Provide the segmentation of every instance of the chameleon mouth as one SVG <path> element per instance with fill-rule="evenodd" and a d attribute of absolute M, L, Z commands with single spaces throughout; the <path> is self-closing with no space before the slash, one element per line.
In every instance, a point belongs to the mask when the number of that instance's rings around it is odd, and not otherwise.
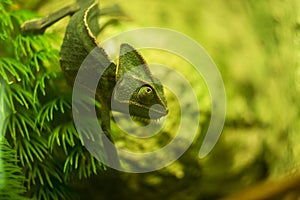
<path fill-rule="evenodd" d="M 151 123 L 152 122 L 158 123 L 163 117 L 158 118 L 156 119 L 146 118 L 138 116 L 130 115 L 131 119 L 136 122 L 141 123 L 143 125 L 147 125 Z"/>
<path fill-rule="evenodd" d="M 130 116 L 133 121 L 134 121 L 142 123 L 148 125 L 146 124 L 150 124 L 153 120 L 152 120 L 149 118 L 145 118 L 137 116 L 131 115 Z"/>
<path fill-rule="evenodd" d="M 143 121 L 148 120 L 157 120 L 166 115 L 167 115 L 168 111 L 168 109 L 159 104 L 155 104 L 149 107 L 145 106 L 146 105 L 135 104 L 135 106 L 130 106 L 129 109 L 129 114 L 135 118 L 139 119 Z"/>
<path fill-rule="evenodd" d="M 124 102 L 117 101 L 113 101 L 112 104 L 112 110 L 127 114 L 129 114 L 131 118 L 137 121 L 141 121 L 148 122 L 157 120 L 164 116 L 168 114 L 168 108 L 162 105 L 158 104 L 156 104 L 149 106 L 144 105 L 136 102 L 128 101 L 122 101 Z"/>

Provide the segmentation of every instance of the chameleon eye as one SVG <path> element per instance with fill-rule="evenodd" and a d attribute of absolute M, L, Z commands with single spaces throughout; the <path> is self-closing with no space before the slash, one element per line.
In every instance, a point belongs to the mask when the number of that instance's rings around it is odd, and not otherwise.
<path fill-rule="evenodd" d="M 146 89 L 145 87 L 145 92 L 149 94 L 152 93 L 152 88 L 148 87 Z"/>
<path fill-rule="evenodd" d="M 150 86 L 144 85 L 146 86 L 142 86 L 139 90 L 137 96 L 138 94 L 138 99 L 144 103 L 150 103 L 154 96 L 153 91 L 153 90 Z"/>

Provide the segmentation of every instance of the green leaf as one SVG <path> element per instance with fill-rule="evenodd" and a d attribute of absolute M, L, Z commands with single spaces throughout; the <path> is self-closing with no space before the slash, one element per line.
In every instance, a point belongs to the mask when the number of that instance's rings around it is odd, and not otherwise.
<path fill-rule="evenodd" d="M 25 178 L 23 174 L 22 175 L 22 170 L 17 164 L 18 160 L 16 156 L 15 157 L 16 152 L 14 148 L 11 147 L 3 137 L 0 137 L 0 196 L 1 200 L 8 200 L 12 199 L 17 200 L 24 200 L 29 198 L 23 197 L 23 193 L 27 191 L 23 185 Z"/>
<path fill-rule="evenodd" d="M 32 134 L 31 137 L 30 141 L 24 138 L 25 139 L 18 139 L 16 142 L 16 149 L 22 165 L 24 166 L 28 166 L 31 170 L 32 168 L 32 163 L 36 162 L 37 160 L 41 162 L 44 160 L 46 154 L 48 153 L 47 144 L 46 140 L 41 137 L 39 137 L 36 135 Z"/>
<path fill-rule="evenodd" d="M 30 141 L 32 135 L 34 134 L 39 136 L 40 134 L 39 130 L 36 128 L 35 119 L 35 114 L 34 116 L 32 112 L 27 112 L 23 110 L 23 111 L 12 113 L 14 112 L 12 112 L 6 116 L 4 123 L 4 132 L 6 132 L 6 136 L 10 136 L 12 139 L 13 143 L 16 143 L 19 138 L 25 138 Z"/>
<path fill-rule="evenodd" d="M 7 83 L 10 84 L 14 82 L 18 81 L 18 82 L 24 79 L 28 81 L 30 78 L 34 78 L 34 76 L 31 71 L 27 66 L 20 62 L 14 59 L 10 58 L 7 58 L 3 57 L 5 58 L 0 58 L 0 74 Z"/>
<path fill-rule="evenodd" d="M 34 196 L 38 199 L 44 199 L 59 200 L 63 199 L 67 200 L 71 200 L 75 199 L 74 195 L 75 194 L 71 192 L 70 188 L 67 187 L 63 184 L 59 182 L 55 182 L 55 186 L 54 188 L 43 186 L 45 187 L 40 187 L 34 192 Z"/>
<path fill-rule="evenodd" d="M 68 98 L 63 96 L 61 96 L 51 100 L 43 105 L 38 114 L 37 117 L 36 123 L 43 127 L 46 121 L 49 122 L 53 120 L 54 112 L 55 111 L 59 111 L 62 113 L 64 113 L 66 108 L 69 109 L 71 108 L 71 105 Z"/>
<path fill-rule="evenodd" d="M 34 102 L 33 98 L 33 94 L 31 93 L 29 89 L 24 88 L 21 86 L 17 84 L 14 84 L 10 85 L 5 85 L 3 95 L 4 93 L 4 100 L 9 110 L 10 110 L 14 113 L 16 112 L 17 107 L 20 108 L 24 108 L 31 109 L 34 111 L 36 111 L 38 104 Z"/>
<path fill-rule="evenodd" d="M 74 171 L 77 174 L 79 179 L 86 178 L 92 175 L 93 174 L 97 174 L 97 170 L 99 169 L 103 169 L 104 167 L 102 164 L 87 151 L 81 146 L 77 145 L 79 146 L 74 147 L 70 153 L 69 153 L 67 158 L 65 162 L 63 171 L 67 180 L 71 178 Z"/>
<path fill-rule="evenodd" d="M 29 64 L 30 62 L 30 66 L 32 66 L 35 68 L 36 72 L 39 72 L 41 68 L 45 68 L 50 62 L 52 66 L 56 61 L 57 65 L 59 60 L 58 54 L 59 54 L 57 50 L 49 49 L 42 49 L 33 54 L 33 55 L 30 59 Z"/>
<path fill-rule="evenodd" d="M 57 73 L 55 72 L 49 72 L 47 73 L 43 73 L 41 77 L 38 78 L 35 84 L 34 89 L 33 97 L 35 102 L 39 101 L 38 100 L 38 92 L 40 91 L 43 95 L 44 97 L 46 94 L 45 90 L 46 86 L 46 80 L 53 79 L 51 78 L 55 78 L 57 77 Z M 63 110 L 63 108 L 60 109 Z"/>
<path fill-rule="evenodd" d="M 5 3 L 5 1 L 2 3 L 0 3 L 0 14 L 1 18 L 0 23 L 0 30 L 1 40 L 5 40 L 7 38 L 11 37 L 11 34 L 13 30 L 13 23 L 10 17 L 9 12 L 6 11 L 6 7 L 11 3 L 7 1 Z"/>
<path fill-rule="evenodd" d="M 52 52 L 49 56 L 57 55 L 57 51 L 56 51 L 52 49 L 50 44 L 47 41 L 47 37 L 46 37 L 43 35 L 24 35 L 20 34 L 16 36 L 14 44 L 14 49 L 15 57 L 19 60 L 22 58 L 31 58 L 35 55 L 34 54 L 40 51 L 52 51 Z"/>
<path fill-rule="evenodd" d="M 72 121 L 62 124 L 56 127 L 49 137 L 48 142 L 48 144 L 50 151 L 53 151 L 56 143 L 58 146 L 62 146 L 64 151 L 67 156 L 68 154 L 68 147 L 73 147 L 77 144 L 78 145 L 81 141 L 76 130 Z"/>

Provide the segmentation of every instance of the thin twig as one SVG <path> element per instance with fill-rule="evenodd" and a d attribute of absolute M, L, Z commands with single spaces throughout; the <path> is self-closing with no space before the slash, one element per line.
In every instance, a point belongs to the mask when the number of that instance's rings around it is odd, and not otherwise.
<path fill-rule="evenodd" d="M 23 23 L 21 27 L 23 33 L 32 32 L 30 33 L 43 34 L 46 29 L 47 28 L 56 22 L 65 17 L 73 14 L 80 9 L 80 6 L 79 5 L 75 3 L 67 6 L 61 9 L 42 18 L 35 19 L 29 20 Z"/>

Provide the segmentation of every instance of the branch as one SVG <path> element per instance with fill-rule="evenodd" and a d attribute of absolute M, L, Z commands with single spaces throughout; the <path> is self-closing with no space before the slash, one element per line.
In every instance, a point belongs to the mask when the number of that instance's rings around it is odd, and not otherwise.
<path fill-rule="evenodd" d="M 298 175 L 286 176 L 277 180 L 267 180 L 247 189 L 236 194 L 228 197 L 223 198 L 222 200 L 270 200 L 277 199 L 281 197 L 283 198 L 286 195 L 292 192 L 298 192 L 299 194 L 300 182 L 300 174 L 296 174 Z"/>
<path fill-rule="evenodd" d="M 44 32 L 46 29 L 47 28 L 53 24 L 66 16 L 74 14 L 74 13 L 80 9 L 80 7 L 78 4 L 74 3 L 74 4 L 69 5 L 61 9 L 42 18 L 35 19 L 24 22 L 21 27 L 22 31 L 22 32 L 26 33 L 28 32 L 40 34 L 44 33 Z"/>

